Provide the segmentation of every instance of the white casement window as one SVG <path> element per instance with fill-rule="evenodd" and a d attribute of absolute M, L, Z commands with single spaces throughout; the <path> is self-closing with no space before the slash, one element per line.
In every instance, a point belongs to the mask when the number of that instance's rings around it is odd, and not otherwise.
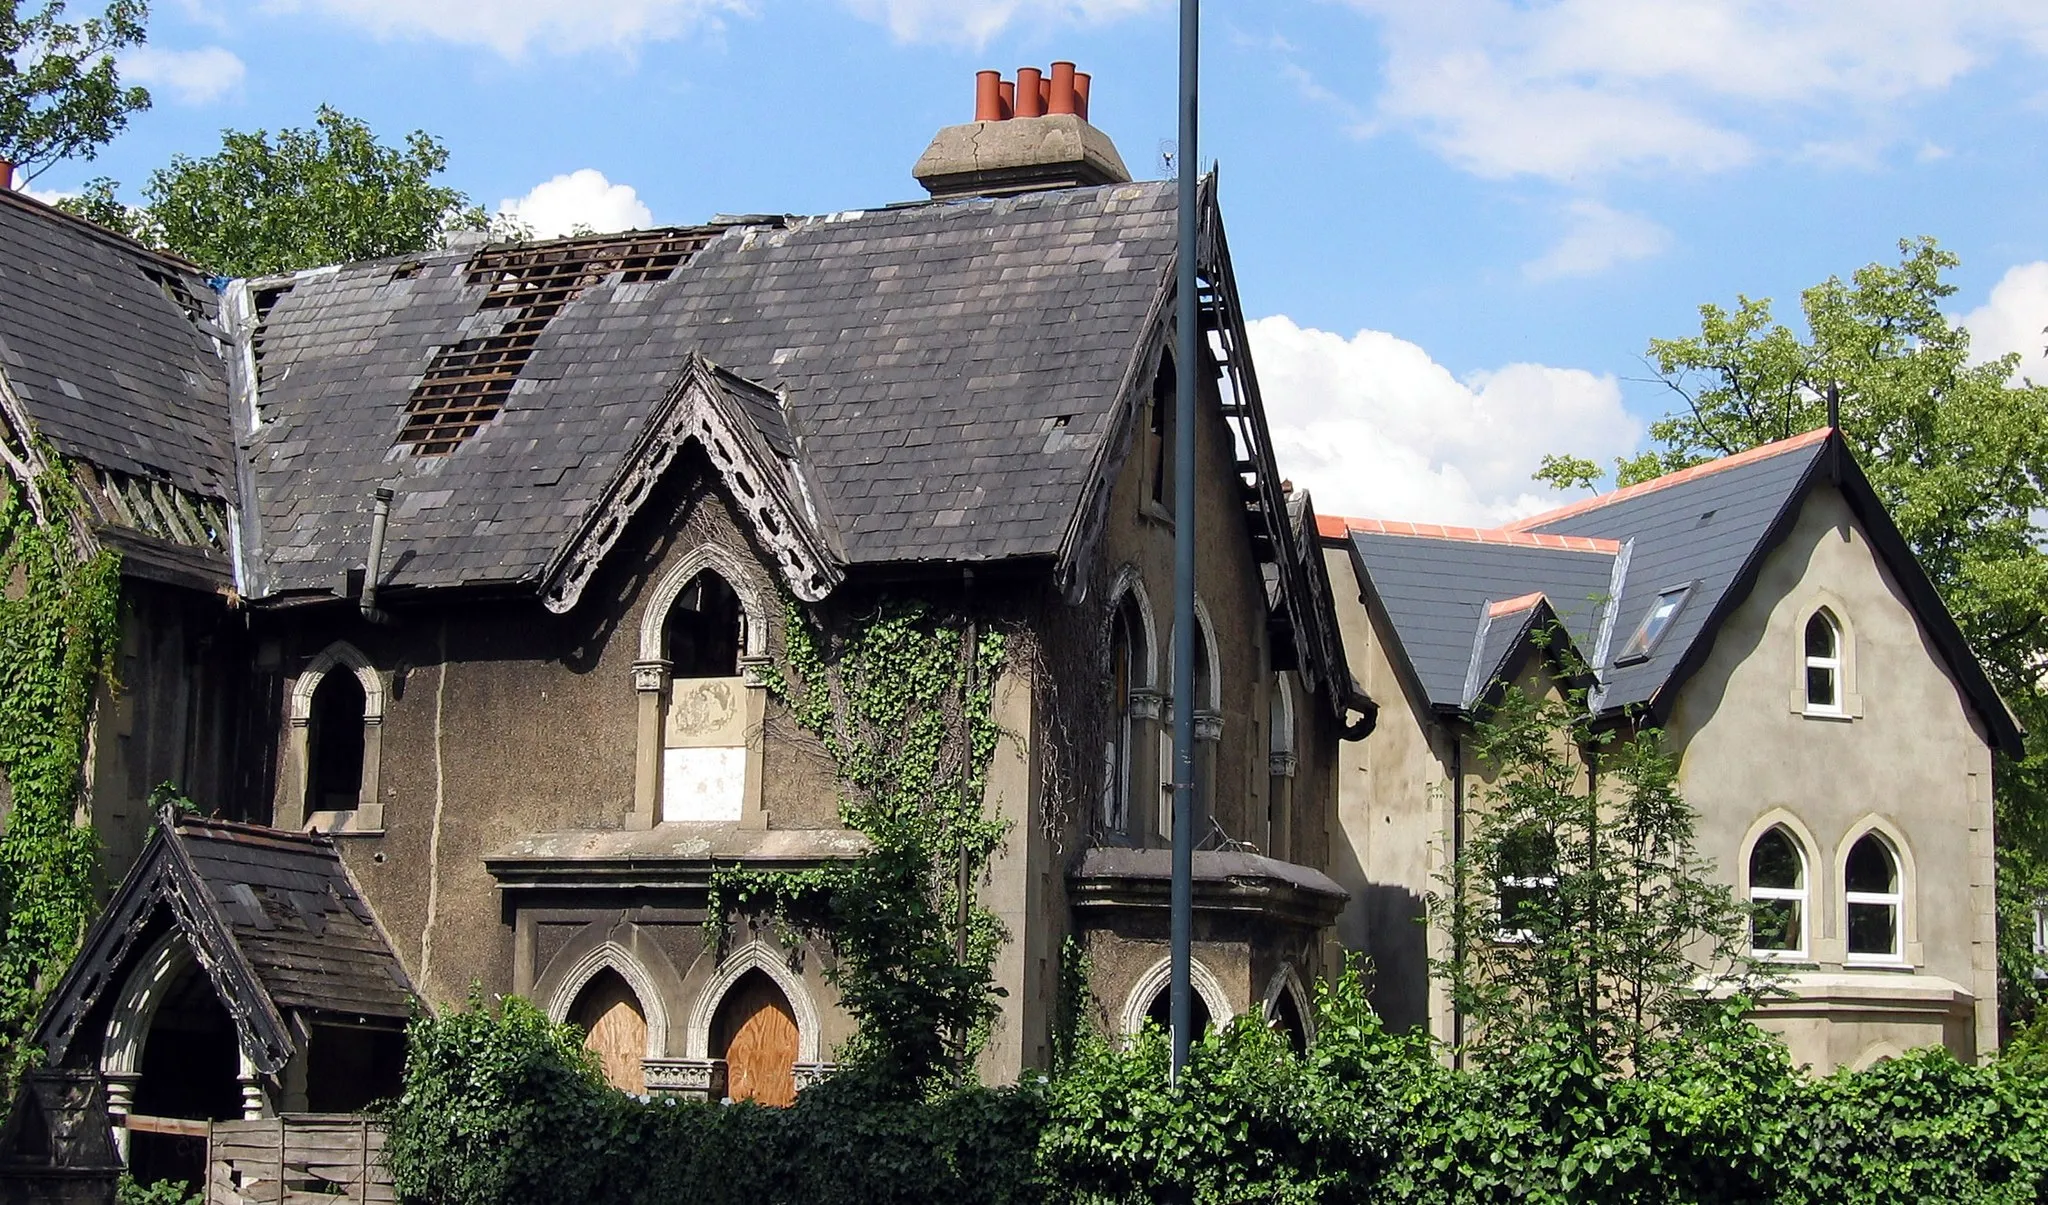
<path fill-rule="evenodd" d="M 1824 609 L 1814 612 L 1807 622 L 1803 636 L 1805 671 L 1805 710 L 1812 714 L 1839 715 L 1843 713 L 1843 677 L 1842 636 L 1839 624 L 1831 613 Z"/>
<path fill-rule="evenodd" d="M 1899 962 L 1903 956 L 1902 929 L 1904 892 L 1899 857 L 1885 838 L 1874 832 L 1861 836 L 1850 850 L 1844 870 L 1845 902 L 1848 960 L 1854 962 Z"/>
<path fill-rule="evenodd" d="M 2048 900 L 2037 902 L 2033 910 L 2033 933 L 2032 950 L 2037 960 L 2048 959 Z M 2037 964 L 2032 976 L 2037 980 L 2048 980 L 2048 964 Z"/>
<path fill-rule="evenodd" d="M 1554 912 L 1558 884 L 1555 836 L 1544 829 L 1529 825 L 1508 835 L 1498 847 L 1496 870 L 1496 898 L 1499 910 L 1496 940 L 1506 943 L 1525 943 L 1539 940 L 1542 934 L 1554 927 Z"/>
<path fill-rule="evenodd" d="M 1802 960 L 1807 957 L 1810 896 L 1807 862 L 1799 842 L 1781 825 L 1763 832 L 1752 848 L 1749 859 L 1749 891 L 1751 906 L 1751 950 L 1754 955 L 1775 959 Z"/>

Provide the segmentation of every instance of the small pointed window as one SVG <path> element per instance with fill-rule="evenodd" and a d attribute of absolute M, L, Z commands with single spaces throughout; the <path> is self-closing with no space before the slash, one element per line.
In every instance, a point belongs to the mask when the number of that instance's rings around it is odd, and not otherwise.
<path fill-rule="evenodd" d="M 1902 958 L 1901 923 L 1903 896 L 1898 860 L 1889 843 L 1876 833 L 1866 833 L 1852 846 L 1845 869 L 1847 932 L 1847 952 L 1851 960 L 1894 962 Z"/>
<path fill-rule="evenodd" d="M 742 610 L 734 590 L 718 575 L 708 571 L 695 576 L 678 597 L 669 612 L 667 638 L 674 679 L 729 678 L 739 675 L 739 658 L 744 639 Z"/>
<path fill-rule="evenodd" d="M 1129 826 L 1131 771 L 1136 728 L 1133 707 L 1136 678 L 1141 663 L 1143 635 L 1135 599 L 1126 593 L 1113 612 L 1111 626 L 1108 732 L 1104 753 L 1105 773 L 1102 818 L 1105 830 L 1122 834 Z"/>
<path fill-rule="evenodd" d="M 1759 955 L 1776 958 L 1801 958 L 1805 956 L 1809 894 L 1806 861 L 1798 842 L 1782 825 L 1766 831 L 1753 846 L 1749 861 L 1752 951 Z"/>
<path fill-rule="evenodd" d="M 1806 711 L 1838 715 L 1842 709 L 1841 669 L 1841 633 L 1833 616 L 1822 609 L 1809 618 L 1804 633 Z"/>
<path fill-rule="evenodd" d="M 313 694 L 308 734 L 311 753 L 309 802 L 311 811 L 348 811 L 360 807 L 365 755 L 364 721 L 367 697 L 359 679 L 347 666 L 337 666 L 322 677 Z"/>

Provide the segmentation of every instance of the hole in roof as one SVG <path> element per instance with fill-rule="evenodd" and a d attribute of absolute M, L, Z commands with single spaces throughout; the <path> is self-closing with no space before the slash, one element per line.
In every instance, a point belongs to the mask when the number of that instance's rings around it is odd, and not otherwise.
<path fill-rule="evenodd" d="M 412 279 L 418 276 L 422 266 L 419 261 L 407 261 L 394 268 L 389 279 L 393 282 Z"/>
<path fill-rule="evenodd" d="M 572 301 L 616 272 L 622 284 L 663 280 L 718 233 L 714 228 L 691 228 L 623 238 L 609 237 L 484 249 L 470 259 L 465 283 L 488 286 L 478 311 L 503 310 L 509 315 L 495 334 L 461 340 L 437 349 L 408 403 L 406 419 L 395 443 L 411 446 L 419 455 L 442 455 L 453 451 L 498 415 L 549 323 Z"/>
<path fill-rule="evenodd" d="M 1704 512 L 1699 518 L 1695 526 L 1704 526 L 1714 518 L 1718 512 L 1717 508 Z"/>

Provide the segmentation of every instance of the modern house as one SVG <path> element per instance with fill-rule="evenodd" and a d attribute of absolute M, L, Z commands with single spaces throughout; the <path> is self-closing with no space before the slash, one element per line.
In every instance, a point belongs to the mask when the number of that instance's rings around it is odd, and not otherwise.
<path fill-rule="evenodd" d="M 1750 939 L 1756 957 L 1781 963 L 1788 993 L 1759 1009 L 1759 1021 L 1785 1035 L 1795 1059 L 1824 1070 L 1940 1043 L 1967 1060 L 1996 1050 L 1998 1028 L 1992 809 L 1993 755 L 2018 753 L 2020 731 L 1840 436 L 1823 429 L 1592 498 L 1496 531 L 1365 519 L 1322 519 L 1324 550 L 1336 590 L 1351 670 L 1382 708 L 1375 736 L 1340 750 L 1337 877 L 1352 897 L 1338 923 L 1343 944 L 1375 958 L 1378 1004 L 1387 1016 L 1450 1038 L 1458 1023 L 1447 995 L 1426 973 L 1448 936 L 1424 921 L 1424 901 L 1484 791 L 1471 725 L 1498 683 L 1516 681 L 1547 653 L 1532 636 L 1559 626 L 1595 676 L 1588 702 L 1602 722 L 1661 727 L 1678 762 L 1680 792 L 1699 813 L 1698 846 L 1739 898 L 1759 908 Z"/>

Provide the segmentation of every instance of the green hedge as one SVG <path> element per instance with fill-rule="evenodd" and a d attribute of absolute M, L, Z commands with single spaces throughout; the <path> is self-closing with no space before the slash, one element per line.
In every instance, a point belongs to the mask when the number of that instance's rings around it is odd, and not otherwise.
<path fill-rule="evenodd" d="M 1049 1081 L 903 1100 L 851 1073 L 805 1092 L 789 1110 L 631 1098 L 605 1087 L 573 1032 L 516 999 L 414 1024 L 405 1095 L 389 1109 L 391 1162 L 403 1197 L 436 1205 L 720 1205 L 730 1203 L 1279 1202 L 2031 1202 L 2048 1198 L 2048 1063 L 2028 1054 L 1970 1067 L 1935 1049 L 1820 1079 L 1793 1070 L 1778 1042 L 1732 1016 L 1629 1076 L 1610 1073 L 1562 1043 L 1534 1044 L 1486 1071 L 1450 1070 L 1427 1041 L 1382 1030 L 1352 979 L 1321 1001 L 1316 1047 L 1299 1057 L 1271 1032 L 1247 1023 L 1200 1043 L 1178 1088 L 1165 1088 L 1165 1044 L 1154 1035 L 1128 1050 L 1087 1043 L 1071 1067 Z"/>

